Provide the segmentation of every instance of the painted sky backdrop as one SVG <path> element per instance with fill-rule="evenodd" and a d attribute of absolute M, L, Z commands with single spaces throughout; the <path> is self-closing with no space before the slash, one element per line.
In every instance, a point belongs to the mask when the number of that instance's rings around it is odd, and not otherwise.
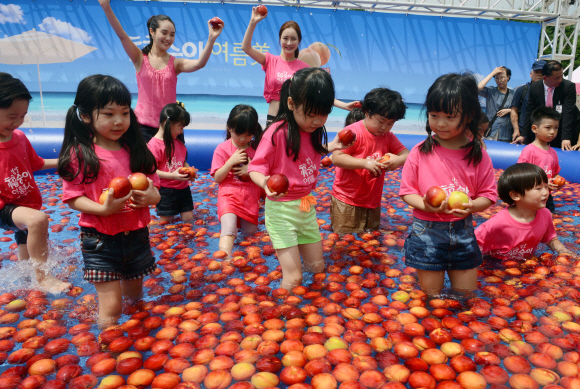
<path fill-rule="evenodd" d="M 268 6 L 268 17 L 257 25 L 252 44 L 276 55 L 281 54 L 278 39 L 279 28 L 286 20 L 295 20 L 300 25 L 303 37 L 301 49 L 315 42 L 329 43 L 339 49 L 341 56 L 332 48 L 330 61 L 322 67 L 329 68 L 337 88 L 337 97 L 344 99 L 361 99 L 371 88 L 385 85 L 400 92 L 407 101 L 422 104 L 427 89 L 439 75 L 450 72 L 466 70 L 485 75 L 501 64 L 512 69 L 512 78 L 508 86 L 514 87 L 528 81 L 531 64 L 536 57 L 541 25 L 537 24 L 466 18 L 450 18 L 307 8 Z M 112 7 L 128 35 L 141 47 L 149 41 L 146 29 L 146 20 L 153 14 L 167 14 L 176 23 L 176 40 L 170 53 L 178 57 L 196 59 L 208 36 L 207 21 L 215 15 L 225 21 L 225 28 L 214 46 L 212 55 L 206 67 L 192 74 L 181 74 L 178 79 L 178 94 L 201 94 L 259 96 L 263 94 L 264 74 L 261 67 L 243 53 L 241 43 L 251 15 L 251 6 L 230 4 L 203 4 L 171 2 L 142 2 L 112 1 Z M 72 62 L 40 66 L 43 91 L 74 92 L 80 80 L 88 75 L 98 73 L 113 75 L 123 81 L 133 92 L 137 91 L 134 69 L 96 0 L 9 0 L 0 6 L 0 39 L 34 29 L 61 36 L 98 49 Z M 6 71 L 23 80 L 30 90 L 38 91 L 37 65 L 0 65 L 0 71 Z"/>

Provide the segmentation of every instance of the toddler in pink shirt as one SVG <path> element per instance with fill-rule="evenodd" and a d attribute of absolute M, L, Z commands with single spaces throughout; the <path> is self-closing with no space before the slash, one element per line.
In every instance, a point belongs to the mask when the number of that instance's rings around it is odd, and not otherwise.
<path fill-rule="evenodd" d="M 503 202 L 509 205 L 476 229 L 475 234 L 482 253 L 505 260 L 525 260 L 532 256 L 539 243 L 547 244 L 554 251 L 561 253 L 569 253 L 562 243 L 558 240 L 550 212 L 546 209 L 546 205 L 549 193 L 548 186 L 548 177 L 543 169 L 533 164 L 527 163 L 518 163 L 507 168 L 499 179 L 498 186 L 498 193 Z"/>

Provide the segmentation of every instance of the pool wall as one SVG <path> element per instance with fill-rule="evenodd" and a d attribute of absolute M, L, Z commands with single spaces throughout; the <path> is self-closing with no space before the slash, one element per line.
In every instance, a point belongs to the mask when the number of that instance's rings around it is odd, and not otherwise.
<path fill-rule="evenodd" d="M 185 130 L 185 140 L 188 151 L 188 164 L 202 170 L 210 169 L 214 150 L 224 139 L 224 132 L 215 130 Z M 46 159 L 57 158 L 62 144 L 63 134 L 63 129 L 53 128 L 23 128 L 22 129 L 27 135 L 38 155 Z M 514 145 L 496 141 L 486 141 L 487 150 L 492 160 L 494 168 L 503 169 L 516 163 L 524 145 Z M 565 151 L 555 148 L 559 158 L 561 170 L 560 175 L 570 182 L 580 183 L 580 152 L 574 151 Z M 409 149 L 424 140 L 426 136 L 420 135 L 397 134 L 398 139 Z M 329 132 L 329 139 L 334 138 L 336 132 Z"/>

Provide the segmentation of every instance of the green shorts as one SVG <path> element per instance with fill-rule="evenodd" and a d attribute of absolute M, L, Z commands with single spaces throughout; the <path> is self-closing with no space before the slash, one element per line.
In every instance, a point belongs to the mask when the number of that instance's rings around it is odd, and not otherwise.
<path fill-rule="evenodd" d="M 308 213 L 300 210 L 301 199 L 290 201 L 273 201 L 266 198 L 265 207 L 265 224 L 274 248 L 281 249 L 295 246 L 301 244 L 306 244 L 315 243 L 321 241 L 319 226 L 317 222 L 316 212 L 313 206 Z"/>

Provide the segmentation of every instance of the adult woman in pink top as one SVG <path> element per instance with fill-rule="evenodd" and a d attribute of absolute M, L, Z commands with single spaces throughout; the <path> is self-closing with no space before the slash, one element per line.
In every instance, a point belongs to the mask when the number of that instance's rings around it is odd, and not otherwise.
<path fill-rule="evenodd" d="M 150 43 L 143 49 L 139 49 L 124 30 L 111 8 L 109 0 L 98 0 L 111 26 L 119 38 L 127 54 L 135 66 L 138 88 L 138 98 L 135 113 L 146 141 L 147 142 L 157 133 L 159 124 L 159 115 L 165 105 L 176 102 L 176 92 L 177 76 L 181 73 L 189 73 L 204 68 L 209 58 L 215 41 L 223 29 L 223 24 L 212 28 L 208 20 L 209 35 L 207 43 L 198 60 L 175 58 L 167 52 L 174 42 L 175 36 L 175 26 L 172 20 L 166 15 L 155 15 L 148 20 L 147 25 L 150 39 Z"/>
<path fill-rule="evenodd" d="M 252 39 L 255 28 L 258 22 L 266 18 L 267 14 L 262 16 L 257 10 L 257 7 L 252 7 L 252 16 L 244 37 L 242 44 L 242 50 L 261 65 L 266 74 L 264 89 L 264 97 L 269 105 L 267 117 L 267 126 L 273 121 L 278 112 L 280 104 L 280 92 L 283 82 L 292 77 L 295 72 L 304 68 L 310 67 L 308 64 L 298 59 L 299 49 L 302 37 L 299 25 L 294 21 L 287 21 L 280 27 L 279 36 L 281 49 L 281 53 L 278 57 L 269 53 L 264 53 L 252 47 Z M 356 101 L 349 103 L 345 103 L 339 100 L 335 99 L 334 106 L 349 111 L 353 109 Z"/>

